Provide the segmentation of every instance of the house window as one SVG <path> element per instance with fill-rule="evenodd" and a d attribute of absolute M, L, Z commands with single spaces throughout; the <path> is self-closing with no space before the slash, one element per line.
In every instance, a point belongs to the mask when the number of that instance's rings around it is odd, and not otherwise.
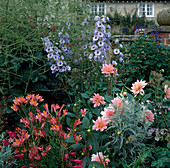
<path fill-rule="evenodd" d="M 105 4 L 103 3 L 94 3 L 92 6 L 92 13 L 95 15 L 105 15 Z"/>
<path fill-rule="evenodd" d="M 140 17 L 143 16 L 150 17 L 154 17 L 154 7 L 153 3 L 141 3 L 140 5 L 139 3 L 138 14 Z"/>

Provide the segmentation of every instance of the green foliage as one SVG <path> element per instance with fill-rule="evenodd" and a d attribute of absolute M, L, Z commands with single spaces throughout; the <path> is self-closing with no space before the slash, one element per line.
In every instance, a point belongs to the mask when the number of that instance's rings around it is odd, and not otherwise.
<path fill-rule="evenodd" d="M 12 154 L 13 156 L 13 149 L 12 147 L 8 145 L 7 147 L 3 145 L 2 146 L 1 148 L 1 142 L 0 144 L 0 167 L 5 168 L 11 168 L 14 163 L 15 165 L 16 161 L 13 157 Z M 3 140 L 4 140 L 4 136 L 2 133 L 0 137 L 0 143 L 2 139 Z"/>
<path fill-rule="evenodd" d="M 121 34 L 132 35 L 134 34 L 136 29 L 139 28 L 144 28 L 144 27 L 146 28 L 150 26 L 150 25 L 154 25 L 155 24 L 154 21 L 151 21 L 147 20 L 145 16 L 139 17 L 137 13 L 137 8 L 136 10 L 129 13 L 127 11 L 125 7 L 124 9 L 125 15 L 123 15 L 117 11 L 115 11 L 113 16 L 110 14 L 107 15 L 109 18 L 110 19 L 109 22 L 112 26 L 113 28 L 115 24 L 116 25 L 120 25 L 119 33 L 117 32 L 113 32 L 114 34 Z M 112 30 L 114 31 L 114 29 Z"/>
<path fill-rule="evenodd" d="M 164 74 L 165 78 L 167 76 L 168 78 L 169 66 L 169 61 L 167 56 L 169 51 L 165 48 L 164 48 L 163 44 L 160 44 L 156 41 L 155 41 L 153 37 L 149 36 L 142 35 L 132 43 L 129 47 L 125 53 L 124 62 L 125 60 L 124 65 L 120 66 L 120 70 L 124 67 L 126 67 L 126 68 L 125 72 L 122 72 L 120 78 L 125 80 L 122 81 L 124 82 L 128 81 L 127 82 L 128 87 L 130 82 L 131 83 L 137 80 L 138 79 L 144 79 L 149 82 L 149 76 L 151 72 L 151 71 L 155 71 L 159 72 L 163 68 L 165 72 Z"/>
<path fill-rule="evenodd" d="M 49 64 L 47 60 L 47 55 L 44 50 L 41 38 L 48 36 L 54 37 L 53 35 L 58 34 L 62 27 L 65 26 L 66 22 L 70 22 L 74 26 L 71 28 L 78 31 L 72 31 L 72 38 L 74 42 L 78 43 L 78 39 L 76 39 L 81 30 L 79 24 L 79 28 L 77 28 L 77 23 L 83 20 L 87 16 L 82 10 L 86 11 L 85 6 L 77 0 L 78 1 L 62 1 L 60 0 L 56 2 L 55 0 L 50 1 L 38 0 L 33 0 L 29 1 L 25 0 L 11 1 L 2 0 L 0 3 L 1 9 L 0 16 L 1 14 L 0 23 L 0 61 L 1 65 L 0 70 L 0 79 L 1 83 L 0 88 L 0 93 L 4 95 L 12 95 L 16 96 L 25 95 L 31 92 L 41 92 L 45 94 L 45 92 L 50 93 L 52 97 L 57 97 L 57 91 L 60 90 L 62 84 L 60 80 L 56 79 L 51 73 Z M 79 54 L 78 52 L 74 54 Z"/>

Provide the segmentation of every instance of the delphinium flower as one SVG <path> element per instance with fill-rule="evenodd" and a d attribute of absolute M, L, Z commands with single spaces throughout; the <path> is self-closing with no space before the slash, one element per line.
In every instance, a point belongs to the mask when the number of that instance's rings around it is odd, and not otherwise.
<path fill-rule="evenodd" d="M 133 92 L 135 96 L 140 93 L 142 96 L 144 94 L 144 90 L 142 89 L 148 84 L 146 82 L 141 80 L 142 81 L 136 80 L 138 81 L 133 84 L 132 85 L 131 90 L 132 88 L 131 92 Z"/>
<path fill-rule="evenodd" d="M 96 161 L 103 164 L 104 167 L 107 166 L 110 161 L 110 159 L 105 156 L 104 156 L 102 152 L 99 152 L 95 154 L 92 154 L 91 161 L 93 161 L 91 162 Z"/>
<path fill-rule="evenodd" d="M 57 73 L 56 76 L 58 76 L 60 72 L 70 71 L 71 69 L 71 68 L 64 59 L 72 57 L 71 56 L 71 51 L 69 50 L 70 44 L 69 46 L 70 40 L 69 42 L 69 37 L 68 33 L 64 33 L 64 26 L 59 34 L 59 38 L 60 38 L 58 42 L 57 41 L 58 46 L 57 47 L 53 45 L 51 41 L 50 41 L 48 37 L 42 38 L 43 43 L 45 46 L 44 50 L 48 53 L 47 57 L 51 65 L 51 69 L 52 73 Z M 67 29 L 70 29 L 70 23 L 66 23 L 67 27 Z"/>
<path fill-rule="evenodd" d="M 90 100 L 94 103 L 94 107 L 100 106 L 101 103 L 102 105 L 106 103 L 104 100 L 104 97 L 99 95 L 99 94 L 94 93 L 94 94 L 93 98 L 90 98 Z"/>
<path fill-rule="evenodd" d="M 98 117 L 96 121 L 93 120 L 94 125 L 93 125 L 92 129 L 98 131 L 98 130 L 103 131 L 107 128 L 107 124 L 110 122 L 106 121 L 106 119 L 99 117 Z"/>
<path fill-rule="evenodd" d="M 123 45 L 122 44 L 118 45 L 119 43 L 119 39 L 116 39 L 115 42 L 115 44 L 118 48 L 116 48 L 113 50 L 113 54 L 116 56 L 119 55 L 119 62 L 122 62 L 123 60 L 123 52 L 122 54 L 121 50 L 123 47 Z M 120 47 L 120 50 L 119 48 Z"/>
<path fill-rule="evenodd" d="M 106 22 L 106 18 L 104 17 L 95 16 L 94 19 L 95 22 L 96 20 L 95 26 L 95 30 L 94 28 L 93 34 L 92 43 L 88 43 L 90 44 L 88 45 L 91 51 L 88 56 L 89 59 L 98 62 L 103 62 L 103 64 L 104 64 L 106 56 L 106 52 L 110 50 L 111 42 L 110 44 L 110 39 L 111 35 L 110 32 L 107 32 L 107 29 L 110 29 L 109 24 L 107 27 L 104 25 Z M 87 19 L 86 18 L 82 25 L 86 25 L 85 24 L 87 21 Z"/>

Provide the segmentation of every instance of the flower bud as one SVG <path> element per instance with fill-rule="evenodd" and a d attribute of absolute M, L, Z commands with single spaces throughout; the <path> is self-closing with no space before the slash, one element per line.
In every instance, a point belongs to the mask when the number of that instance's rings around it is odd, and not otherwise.
<path fill-rule="evenodd" d="M 164 73 L 164 69 L 161 69 L 161 72 Z"/>
<path fill-rule="evenodd" d="M 77 105 L 78 104 L 74 104 L 75 108 Z"/>
<path fill-rule="evenodd" d="M 81 155 L 84 156 L 84 153 L 82 151 Z"/>
<path fill-rule="evenodd" d="M 86 131 L 89 133 L 92 131 L 89 129 Z"/>
<path fill-rule="evenodd" d="M 123 95 L 126 96 L 127 94 L 127 92 L 123 92 Z"/>
<path fill-rule="evenodd" d="M 117 132 L 117 135 L 120 135 L 121 133 L 122 132 Z"/>

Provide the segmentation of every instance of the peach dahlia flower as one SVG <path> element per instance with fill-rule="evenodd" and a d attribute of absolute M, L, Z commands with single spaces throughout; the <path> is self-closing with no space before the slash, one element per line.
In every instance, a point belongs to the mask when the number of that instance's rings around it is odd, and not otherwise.
<path fill-rule="evenodd" d="M 98 117 L 96 121 L 93 120 L 94 125 L 95 124 L 92 129 L 98 131 L 98 130 L 102 131 L 107 128 L 107 126 L 108 122 L 104 119 L 100 117 Z"/>
<path fill-rule="evenodd" d="M 114 68 L 111 64 L 107 65 L 108 64 L 104 65 L 103 64 L 102 73 L 104 73 L 108 75 L 111 75 L 109 74 L 114 73 Z"/>
<path fill-rule="evenodd" d="M 123 102 L 121 98 L 117 97 L 118 98 L 115 98 L 112 100 L 111 101 L 113 105 L 117 107 L 116 110 L 118 110 L 118 112 L 122 113 L 123 111 Z"/>
<path fill-rule="evenodd" d="M 146 121 L 150 123 L 151 124 L 154 120 L 154 115 L 150 110 L 146 110 L 148 111 L 143 112 L 143 121 L 142 119 L 143 122 Z"/>
<path fill-rule="evenodd" d="M 166 92 L 165 98 L 170 98 L 170 86 L 168 89 L 168 85 L 165 85 L 164 90 L 165 94 Z"/>
<path fill-rule="evenodd" d="M 104 97 L 99 95 L 99 94 L 94 93 L 94 94 L 93 98 L 90 98 L 90 100 L 94 103 L 94 107 L 100 106 L 100 104 L 104 104 L 107 102 L 104 101 Z"/>
<path fill-rule="evenodd" d="M 133 84 L 132 85 L 131 89 L 133 90 L 131 90 L 135 95 L 135 96 L 140 93 L 142 96 L 144 94 L 144 90 L 142 89 L 148 84 L 144 82 L 146 81 L 144 81 L 140 80 L 142 81 L 136 80 L 138 81 Z"/>
<path fill-rule="evenodd" d="M 109 122 L 114 121 L 113 116 L 114 118 L 115 113 L 114 109 L 112 107 L 108 107 L 103 109 L 105 110 L 101 112 L 101 114 L 105 120 Z"/>
<path fill-rule="evenodd" d="M 96 161 L 100 163 L 103 163 L 104 167 L 108 165 L 108 162 L 110 162 L 110 159 L 106 158 L 105 160 L 105 157 L 104 157 L 102 152 L 99 152 L 95 154 L 92 154 L 91 161 L 93 161 L 91 162 Z"/>

